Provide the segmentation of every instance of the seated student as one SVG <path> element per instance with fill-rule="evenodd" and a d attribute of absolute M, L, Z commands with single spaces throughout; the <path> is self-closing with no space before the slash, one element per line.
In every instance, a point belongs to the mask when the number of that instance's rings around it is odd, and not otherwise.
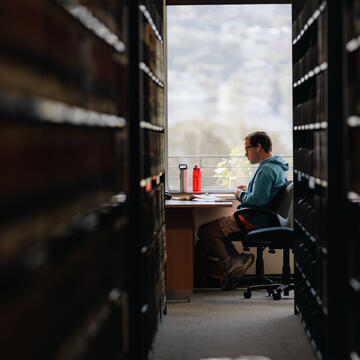
<path fill-rule="evenodd" d="M 272 143 L 270 137 L 264 132 L 259 131 L 249 134 L 245 139 L 245 154 L 251 164 L 259 164 L 247 187 L 243 185 L 238 186 L 234 196 L 242 203 L 237 208 L 246 207 L 255 207 L 267 209 L 271 209 L 271 203 L 280 189 L 287 181 L 287 173 L 289 166 L 280 156 L 272 155 Z M 241 214 L 237 219 L 234 215 L 226 216 L 200 226 L 198 231 L 200 248 L 205 249 L 218 258 L 223 265 L 223 272 L 225 284 L 229 283 L 232 280 L 243 276 L 245 272 L 252 264 L 255 258 L 253 254 L 238 253 L 232 243 L 224 241 L 226 236 L 232 233 L 264 227 L 271 226 L 269 217 L 265 214 L 255 214 L 243 216 Z M 242 226 L 238 223 L 241 222 Z"/>

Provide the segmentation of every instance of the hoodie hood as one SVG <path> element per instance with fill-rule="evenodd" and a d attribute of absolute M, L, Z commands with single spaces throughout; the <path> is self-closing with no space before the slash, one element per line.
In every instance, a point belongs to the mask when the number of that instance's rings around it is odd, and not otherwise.
<path fill-rule="evenodd" d="M 259 167 L 261 167 L 266 164 L 275 164 L 281 167 L 282 170 L 287 171 L 288 171 L 289 167 L 289 164 L 285 162 L 285 161 L 282 157 L 278 155 L 274 155 L 269 158 L 265 159 L 260 163 Z"/>

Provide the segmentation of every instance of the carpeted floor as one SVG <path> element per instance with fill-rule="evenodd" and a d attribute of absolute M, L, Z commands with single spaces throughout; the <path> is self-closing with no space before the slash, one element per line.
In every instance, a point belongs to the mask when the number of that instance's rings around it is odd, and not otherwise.
<path fill-rule="evenodd" d="M 234 359 L 249 360 L 315 360 L 316 357 L 298 317 L 294 313 L 293 294 L 276 302 L 264 292 L 255 292 L 250 300 L 243 298 L 242 291 L 225 292 L 217 291 L 204 291 L 196 293 L 190 303 L 178 302 L 169 302 L 168 307 L 168 314 L 164 316 L 157 333 L 153 349 L 152 360 L 203 360 L 207 359 L 216 360 Z"/>

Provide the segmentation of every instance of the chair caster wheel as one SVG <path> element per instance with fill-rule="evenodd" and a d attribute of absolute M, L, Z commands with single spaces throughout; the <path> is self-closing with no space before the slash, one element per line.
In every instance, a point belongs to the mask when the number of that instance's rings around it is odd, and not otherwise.
<path fill-rule="evenodd" d="M 245 291 L 243 294 L 243 296 L 247 299 L 251 298 L 252 295 L 250 291 Z"/>
<path fill-rule="evenodd" d="M 277 292 L 279 293 L 273 293 L 273 295 L 272 295 L 274 300 L 280 300 L 281 298 L 281 293 Z"/>

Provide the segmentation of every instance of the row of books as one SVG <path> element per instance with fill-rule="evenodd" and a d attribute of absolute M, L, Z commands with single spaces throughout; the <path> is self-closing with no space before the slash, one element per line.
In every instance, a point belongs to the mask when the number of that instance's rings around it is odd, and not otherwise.
<path fill-rule="evenodd" d="M 15 59 L 8 55 L 6 57 L 0 55 L 0 71 L 1 93 L 14 94 L 25 99 L 37 101 L 42 101 L 46 99 L 82 109 L 90 110 L 102 114 L 111 114 L 119 116 L 126 117 L 124 109 L 126 98 L 124 90 L 125 82 L 125 71 L 123 66 L 117 65 L 113 73 L 114 78 L 118 81 L 117 87 L 114 83 L 107 88 L 95 82 L 93 77 L 88 75 L 81 80 L 74 79 L 71 75 L 65 74 L 59 70 L 50 71 L 30 60 L 26 63 L 21 59 Z"/>
<path fill-rule="evenodd" d="M 303 103 L 299 104 L 294 107 L 293 118 L 293 125 L 296 126 L 308 125 L 311 124 L 320 123 L 318 113 L 320 116 L 320 112 L 317 112 L 317 102 L 315 98 L 311 98 Z"/>
<path fill-rule="evenodd" d="M 294 64 L 293 69 L 293 77 L 295 82 L 299 80 L 306 75 L 311 71 L 313 71 L 318 64 L 319 66 L 318 48 L 316 44 L 315 44 L 307 50 L 307 52 Z"/>
<path fill-rule="evenodd" d="M 294 149 L 294 168 L 308 175 L 319 179 L 327 181 L 328 177 L 328 155 L 327 140 L 328 134 L 326 130 L 320 130 L 312 132 L 306 134 L 306 138 L 303 147 L 298 147 Z"/>
<path fill-rule="evenodd" d="M 165 223 L 165 210 L 164 206 L 165 202 L 164 197 L 164 183 L 157 184 L 159 185 L 153 184 L 151 190 L 144 187 L 142 194 L 142 199 L 144 206 L 144 214 L 143 214 L 145 221 L 145 233 L 147 238 L 142 240 L 147 244 L 153 240 L 153 234 L 157 234 L 163 227 Z M 152 182 L 156 183 L 156 180 Z"/>
<path fill-rule="evenodd" d="M 0 325 L 1 343 L 1 353 L 3 358 L 51 358 L 63 344 L 67 337 L 74 333 L 74 329 L 82 324 L 95 305 L 99 303 L 117 284 L 125 285 L 127 274 L 127 260 L 128 256 L 124 242 L 118 240 L 125 235 L 123 230 L 113 231 L 105 226 L 107 219 L 100 211 L 79 216 L 71 223 L 64 224 L 64 228 L 58 228 L 56 233 L 46 239 L 42 239 L 42 243 L 30 243 L 25 253 L 19 252 L 13 262 L 2 268 L 3 277 L 2 281 L 6 280 L 8 285 L 7 294 L 2 294 L 3 298 L 0 313 L 3 320 Z"/>
<path fill-rule="evenodd" d="M 144 256 L 143 269 L 144 278 L 143 291 L 143 297 L 144 309 L 143 318 L 144 338 L 146 342 L 146 346 L 150 349 L 160 320 L 165 310 L 166 302 L 166 295 L 164 290 L 165 280 L 165 262 L 163 257 L 165 250 L 165 227 L 154 237 L 152 242 L 149 246 L 148 250 Z"/>
<path fill-rule="evenodd" d="M 80 9 L 88 12 L 88 16 L 92 15 L 102 23 L 115 35 L 120 39 L 126 39 L 128 30 L 127 28 L 126 9 L 125 4 L 127 0 L 108 0 L 99 2 L 95 2 L 91 0 L 58 0 L 59 4 L 65 4 L 79 11 L 79 8 L 83 7 L 85 8 Z"/>
<path fill-rule="evenodd" d="M 163 76 L 164 72 L 164 62 L 163 45 L 159 39 L 156 35 L 153 29 L 146 18 L 143 15 L 142 34 L 143 56 L 142 61 L 149 66 L 150 69 L 160 81 L 164 82 Z"/>
<path fill-rule="evenodd" d="M 326 70 L 317 75 L 316 80 L 316 122 L 321 123 L 328 123 L 328 71 Z"/>
<path fill-rule="evenodd" d="M 140 0 L 141 4 L 144 10 L 143 11 L 147 18 L 147 21 L 150 22 L 151 21 L 153 29 L 157 32 L 158 35 L 162 40 L 163 28 L 162 14 L 163 10 L 163 4 L 161 0 Z"/>
<path fill-rule="evenodd" d="M 308 41 L 308 45 L 303 53 L 299 53 L 295 59 L 299 59 L 295 63 L 293 68 L 294 78 L 295 82 L 311 72 L 319 65 L 327 63 L 328 55 L 328 38 L 327 33 L 328 15 L 327 8 L 325 8 L 317 20 L 317 32 Z"/>
<path fill-rule="evenodd" d="M 105 193 L 100 202 L 108 201 L 113 194 L 125 191 L 126 184 L 125 179 L 126 134 L 124 128 L 117 131 L 107 129 L 49 124 L 38 122 L 15 122 L 10 120 L 2 122 L 0 158 L 7 170 L 2 177 L 0 195 L 3 200 L 0 212 L 10 215 L 13 203 L 19 214 L 24 214 L 26 209 L 34 211 L 34 201 L 39 197 L 43 198 L 42 205 L 46 206 L 50 204 L 55 205 L 56 200 L 75 198 L 87 193 L 91 196 L 101 192 Z M 21 198 L 21 207 L 15 202 Z"/>
<path fill-rule="evenodd" d="M 124 360 L 128 358 L 129 352 L 129 339 L 128 292 L 124 289 L 115 286 L 103 300 L 92 309 L 81 324 L 76 328 L 74 332 L 60 348 L 54 358 L 56 360 L 60 360 L 67 359 L 72 360 L 85 359 L 94 360 L 105 357 L 107 359 L 119 359 Z"/>
<path fill-rule="evenodd" d="M 297 242 L 294 249 L 296 256 L 296 269 L 300 274 L 299 278 L 305 281 L 311 293 L 315 298 L 317 303 L 325 313 L 327 310 L 327 279 L 326 275 L 327 267 L 327 261 L 326 256 L 323 252 L 321 247 L 307 239 L 308 240 Z"/>
<path fill-rule="evenodd" d="M 322 246 L 327 247 L 326 241 L 327 229 L 326 225 L 327 223 L 327 198 L 326 193 L 322 194 L 315 193 L 311 193 L 311 196 L 308 191 L 307 194 L 297 197 L 294 204 L 294 211 L 297 220 L 302 227 L 304 231 L 308 232 L 308 237 L 311 238 L 314 243 L 316 242 L 320 247 Z"/>
<path fill-rule="evenodd" d="M 164 131 L 155 131 L 148 129 L 143 129 L 144 144 L 143 147 L 143 169 L 142 178 L 146 178 L 151 177 L 162 172 L 165 168 L 165 157 L 164 153 L 165 143 L 165 138 Z"/>
<path fill-rule="evenodd" d="M 317 260 L 316 251 L 317 245 L 308 239 L 304 241 L 300 241 L 295 244 L 294 251 L 296 255 L 296 260 L 297 266 L 299 266 L 303 275 L 308 281 L 311 287 L 316 288 L 316 272 Z"/>
<path fill-rule="evenodd" d="M 348 284 L 349 288 L 348 307 L 348 311 L 347 332 L 349 335 L 348 343 L 349 345 L 349 352 L 352 353 L 352 352 L 358 355 L 360 354 L 359 319 L 360 321 L 359 297 L 360 291 L 360 266 L 358 256 L 360 252 L 360 243 L 357 239 L 353 238 L 351 244 L 349 244 L 347 255 L 348 263 Z M 352 231 L 354 233 L 359 233 L 359 223 Z M 354 215 L 354 220 L 357 221 L 357 220 Z"/>
<path fill-rule="evenodd" d="M 119 114 L 119 105 L 126 82 L 124 51 L 118 51 L 86 27 L 79 21 L 74 21 L 74 17 L 54 2 L 40 1 L 35 4 L 24 2 L 21 7 L 17 7 L 10 1 L 4 1 L 0 6 L 0 40 L 2 44 L 0 59 L 2 86 L 39 96 L 57 100 L 82 107 L 86 107 L 87 102 L 92 105 L 91 109 L 99 112 Z"/>
<path fill-rule="evenodd" d="M 347 2 L 346 14 L 346 18 L 347 20 L 345 24 L 347 28 L 347 36 L 346 40 L 349 41 L 356 38 L 360 35 L 360 5 L 359 1 L 356 0 Z"/>
<path fill-rule="evenodd" d="M 165 93 L 164 88 L 155 83 L 146 73 L 142 73 L 142 81 L 143 85 L 141 98 L 143 101 L 143 120 L 159 126 L 165 126 Z"/>
<path fill-rule="evenodd" d="M 328 115 L 327 106 L 327 91 L 324 90 L 324 83 L 327 82 L 327 70 L 317 75 L 316 80 L 316 88 L 314 92 L 314 97 L 308 97 L 305 101 L 295 105 L 293 115 L 294 126 L 310 125 L 312 124 L 314 125 L 306 129 L 312 129 L 327 128 Z"/>
<path fill-rule="evenodd" d="M 360 127 L 356 127 L 349 130 L 349 141 L 350 139 L 349 145 L 350 149 L 349 150 L 349 181 L 350 191 L 354 191 L 358 194 L 360 194 L 360 166 L 359 162 L 360 150 Z"/>
<path fill-rule="evenodd" d="M 351 74 L 348 75 L 349 82 L 347 86 L 347 90 L 346 107 L 347 117 L 354 116 L 360 116 L 360 99 L 359 95 L 360 87 L 360 83 L 358 80 L 358 74 L 360 74 L 360 67 L 359 70 L 356 66 L 356 69 L 351 71 Z"/>
<path fill-rule="evenodd" d="M 352 292 L 355 295 L 360 295 L 360 290 L 359 286 L 360 284 L 360 265 L 358 260 L 358 256 L 360 249 L 360 242 L 356 239 L 352 239 L 349 245 L 348 250 L 347 258 L 348 258 L 347 270 L 347 275 Z M 353 230 L 359 230 L 359 223 Z"/>
<path fill-rule="evenodd" d="M 319 64 L 321 64 L 328 61 L 328 37 L 329 39 L 328 32 L 328 8 L 326 7 L 321 14 L 318 19 L 318 32 L 317 36 L 318 56 Z"/>
<path fill-rule="evenodd" d="M 300 32 L 304 29 L 305 25 L 308 21 L 314 14 L 319 8 L 322 2 L 321 0 L 317 1 L 307 1 L 303 2 L 303 5 L 298 14 L 296 14 L 295 19 L 292 24 L 292 28 L 293 40 L 297 37 Z"/>
<path fill-rule="evenodd" d="M 348 339 L 348 346 L 351 360 L 352 359 L 356 359 L 360 357 L 360 335 L 359 337 L 360 332 L 359 331 L 360 313 L 357 301 L 356 304 L 352 305 L 353 312 L 351 312 L 351 316 L 349 316 L 349 318 L 347 326 L 347 334 L 349 334 Z"/>
<path fill-rule="evenodd" d="M 315 347 L 318 358 L 328 359 L 327 349 L 328 343 L 327 322 L 326 317 L 313 294 L 312 294 L 311 290 L 307 284 L 305 279 L 300 278 L 295 287 L 296 306 L 300 314 L 300 316 L 303 322 L 308 336 Z"/>

